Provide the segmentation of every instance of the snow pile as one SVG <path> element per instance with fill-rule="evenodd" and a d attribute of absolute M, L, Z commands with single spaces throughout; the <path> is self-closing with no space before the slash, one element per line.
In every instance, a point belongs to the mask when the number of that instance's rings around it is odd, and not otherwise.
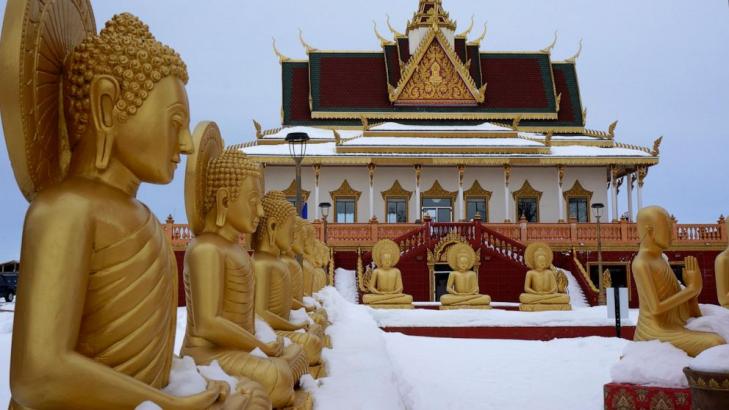
<path fill-rule="evenodd" d="M 173 396 L 182 397 L 194 395 L 205 391 L 207 383 L 203 376 L 201 376 L 193 359 L 188 356 L 181 358 L 174 358 L 173 361 L 169 379 L 169 384 L 161 390 Z"/>
<path fill-rule="evenodd" d="M 572 339 L 559 339 L 548 342 L 502 340 L 454 339 L 404 336 L 398 332 L 384 335 L 397 378 L 407 381 L 407 385 L 400 388 L 407 409 L 451 409 L 455 410 L 478 409 L 516 409 L 569 410 L 603 409 L 603 386 L 610 381 L 609 367 L 619 360 L 620 353 L 627 342 L 621 339 L 596 337 Z"/>
<path fill-rule="evenodd" d="M 614 326 L 614 320 L 608 319 L 606 305 L 586 308 L 580 308 L 570 311 L 526 312 L 499 310 L 436 310 L 424 309 L 402 310 L 371 309 L 370 313 L 380 327 L 549 327 L 572 326 Z M 623 326 L 630 326 L 636 324 L 638 309 L 631 309 L 630 317 L 623 320 Z"/>
<path fill-rule="evenodd" d="M 313 394 L 316 406 L 320 409 L 380 409 L 385 410 L 404 409 L 397 387 L 400 382 L 392 370 L 392 364 L 386 348 L 383 333 L 368 313 L 368 308 L 350 303 L 343 298 L 334 288 L 328 287 L 319 292 L 331 323 L 326 332 L 331 338 L 333 349 L 323 349 L 322 355 L 328 375 L 317 383 L 304 383 L 305 388 Z"/>
<path fill-rule="evenodd" d="M 611 368 L 612 381 L 616 383 L 625 383 L 652 386 L 682 388 L 689 387 L 682 369 L 691 365 L 691 358 L 688 354 L 669 343 L 654 340 L 643 342 L 635 342 L 628 344 L 623 352 L 623 358 Z"/>
<path fill-rule="evenodd" d="M 162 408 L 157 405 L 153 402 L 149 401 L 145 401 L 136 407 L 135 410 L 163 410 Z"/>
<path fill-rule="evenodd" d="M 313 321 L 306 312 L 305 308 L 301 308 L 297 310 L 291 310 L 289 320 L 293 323 L 314 323 Z"/>
<path fill-rule="evenodd" d="M 560 268 L 558 268 L 564 272 L 568 280 L 568 293 L 570 297 L 570 303 L 573 309 L 590 307 L 585 296 L 582 288 L 577 281 L 572 272 Z"/>
<path fill-rule="evenodd" d="M 303 304 L 308 307 L 313 307 L 317 309 L 321 308 L 321 304 L 314 298 L 309 296 L 304 296 L 303 299 Z"/>
<path fill-rule="evenodd" d="M 258 340 L 266 344 L 274 342 L 277 340 L 277 336 L 274 330 L 268 323 L 256 316 L 255 323 L 255 335 Z"/>
<path fill-rule="evenodd" d="M 723 337 L 725 341 L 729 342 L 729 310 L 717 305 L 700 305 L 703 316 L 702 317 L 689 319 L 685 327 L 689 330 L 716 333 Z"/>
<path fill-rule="evenodd" d="M 357 304 L 358 302 L 358 296 L 356 276 L 356 271 L 337 268 L 335 271 L 335 281 L 334 279 L 335 286 L 344 299 L 352 303 Z"/>
<path fill-rule="evenodd" d="M 202 376 L 209 380 L 213 380 L 222 381 L 226 382 L 229 386 L 231 392 L 235 391 L 238 383 L 237 379 L 227 374 L 220 366 L 217 360 L 213 360 L 208 366 L 197 366 L 198 370 Z"/>
<path fill-rule="evenodd" d="M 690 368 L 695 371 L 713 373 L 729 373 L 729 345 L 721 345 L 704 351 L 691 361 Z"/>

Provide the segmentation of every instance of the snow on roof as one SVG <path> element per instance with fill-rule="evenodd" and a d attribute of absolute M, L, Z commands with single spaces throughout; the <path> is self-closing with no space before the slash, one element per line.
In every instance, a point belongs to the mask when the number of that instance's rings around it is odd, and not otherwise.
<path fill-rule="evenodd" d="M 583 157 L 602 156 L 619 157 L 626 156 L 651 157 L 652 155 L 643 151 L 639 150 L 623 148 L 606 148 L 591 146 L 555 146 L 551 148 L 551 155 L 561 157 L 568 157 L 572 156 Z"/>
<path fill-rule="evenodd" d="M 387 122 L 370 127 L 369 130 L 374 131 L 514 131 L 510 128 L 501 126 L 486 122 L 481 124 L 471 125 L 451 125 L 447 126 L 437 125 L 410 125 L 391 122 Z"/>
<path fill-rule="evenodd" d="M 286 127 L 281 129 L 274 133 L 264 136 L 265 139 L 284 139 L 289 133 L 296 132 L 304 132 L 308 134 L 311 139 L 334 139 L 333 131 L 330 129 L 302 126 L 295 126 L 291 127 Z M 363 135 L 361 130 L 338 130 L 338 132 L 342 138 L 352 138 Z"/>
<path fill-rule="evenodd" d="M 392 145 L 399 146 L 445 146 L 458 147 L 481 146 L 514 147 L 544 147 L 541 143 L 524 139 L 512 138 L 448 138 L 426 137 L 363 137 L 343 142 L 344 146 L 388 146 Z"/>

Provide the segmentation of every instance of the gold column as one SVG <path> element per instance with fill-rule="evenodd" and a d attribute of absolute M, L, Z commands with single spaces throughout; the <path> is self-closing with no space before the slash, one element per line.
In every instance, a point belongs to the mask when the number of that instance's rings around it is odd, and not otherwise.
<path fill-rule="evenodd" d="M 420 194 L 421 194 L 420 186 L 422 167 L 419 163 L 414 166 L 415 172 L 416 181 L 415 202 L 415 219 L 420 220 L 422 219 L 422 211 Z"/>
<path fill-rule="evenodd" d="M 511 165 L 505 163 L 504 168 L 504 180 L 505 184 L 504 193 L 504 202 L 505 206 L 504 223 L 510 223 L 511 221 L 509 217 L 510 213 L 509 194 L 509 188 L 512 169 Z"/>
<path fill-rule="evenodd" d="M 319 184 L 320 172 L 321 164 L 314 164 L 313 166 L 315 181 L 315 193 L 314 191 L 315 199 L 314 208 L 316 209 L 315 212 L 316 219 L 321 218 L 319 206 L 320 201 L 319 194 Z"/>

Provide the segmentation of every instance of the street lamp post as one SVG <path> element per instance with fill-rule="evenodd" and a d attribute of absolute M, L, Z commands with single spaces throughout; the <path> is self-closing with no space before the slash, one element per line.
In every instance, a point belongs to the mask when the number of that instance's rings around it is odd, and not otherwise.
<path fill-rule="evenodd" d="M 330 209 L 332 205 L 328 202 L 323 202 L 319 204 L 324 226 L 323 227 L 323 235 L 324 243 L 328 245 L 328 230 L 327 232 L 328 226 L 328 218 Z"/>
<path fill-rule="evenodd" d="M 598 279 L 599 285 L 598 304 L 603 306 L 606 302 L 606 298 L 603 280 L 603 269 L 602 250 L 601 227 L 601 219 L 603 215 L 603 211 L 605 206 L 601 203 L 594 203 L 592 207 L 597 223 L 597 240 L 598 262 Z"/>
<path fill-rule="evenodd" d="M 289 144 L 289 150 L 291 158 L 295 161 L 296 183 L 296 203 L 297 215 L 301 217 L 303 208 L 301 176 L 301 164 L 306 154 L 306 146 L 310 138 L 307 133 L 301 132 L 288 133 L 284 140 Z"/>

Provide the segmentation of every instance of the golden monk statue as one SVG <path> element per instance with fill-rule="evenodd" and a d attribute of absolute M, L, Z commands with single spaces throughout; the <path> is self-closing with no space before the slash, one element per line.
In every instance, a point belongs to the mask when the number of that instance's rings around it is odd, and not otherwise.
<path fill-rule="evenodd" d="M 195 153 L 188 158 L 185 184 L 186 208 L 189 222 L 195 237 L 190 243 L 185 254 L 184 275 L 188 316 L 186 332 L 181 354 L 193 357 L 198 364 L 208 364 L 216 359 L 226 372 L 237 377 L 249 377 L 263 386 L 274 407 L 311 408 L 307 393 L 294 394 L 294 385 L 307 370 L 307 362 L 302 350 L 298 345 L 283 346 L 282 338 L 271 343 L 264 343 L 256 338 L 253 263 L 247 252 L 239 244 L 240 234 L 252 234 L 264 212 L 261 205 L 262 187 L 262 176 L 259 164 L 250 160 L 241 152 L 234 150 L 223 151 L 223 142 L 215 123 L 200 123 L 195 132 Z M 260 349 L 268 358 L 249 354 L 256 348 Z"/>
<path fill-rule="evenodd" d="M 9 0 L 0 45 L 0 106 L 9 153 L 20 189 L 31 203 L 25 220 L 21 257 L 24 273 L 19 279 L 10 368 L 11 409 L 131 409 L 148 400 L 166 409 L 206 409 L 224 397 L 229 388 L 223 382 L 210 382 L 205 391 L 190 397 L 174 397 L 159 390 L 168 384 L 173 357 L 177 308 L 177 269 L 174 254 L 156 217 L 135 197 L 141 183 L 169 184 L 182 154 L 192 152 L 186 85 L 188 78 L 185 64 L 174 50 L 158 42 L 139 19 L 127 13 L 114 16 L 98 35 L 89 1 Z"/>
<path fill-rule="evenodd" d="M 325 269 L 328 257 L 328 247 L 321 242 L 317 240 L 314 243 L 314 275 L 312 279 L 312 293 L 316 293 L 325 287 L 327 283 L 327 277 Z"/>
<path fill-rule="evenodd" d="M 377 267 L 372 273 L 370 278 L 365 279 L 367 292 L 362 298 L 364 304 L 377 308 L 391 308 L 412 309 L 412 296 L 407 294 L 403 294 L 403 283 L 400 270 L 395 267 L 400 257 L 400 251 L 398 245 L 392 240 L 384 239 L 377 242 L 374 246 L 372 252 L 372 257 Z"/>
<path fill-rule="evenodd" d="M 305 321 L 291 321 L 292 291 L 289 268 L 281 258 L 281 254 L 290 252 L 294 230 L 296 211 L 281 191 L 269 191 L 262 199 L 264 214 L 253 237 L 256 286 L 256 312 L 280 335 L 290 338 L 293 342 L 302 346 L 312 373 L 316 377 L 321 357 L 323 331 L 319 325 L 308 322 L 308 316 Z"/>
<path fill-rule="evenodd" d="M 715 263 L 715 273 L 717 292 L 719 304 L 726 308 L 729 308 L 729 248 L 716 257 Z M 727 228 L 729 231 L 729 220 L 728 222 Z"/>
<path fill-rule="evenodd" d="M 686 286 L 682 287 L 662 253 L 672 245 L 673 220 L 664 208 L 654 207 L 641 208 L 637 217 L 639 236 L 641 241 L 639 253 L 631 263 L 639 298 L 640 310 L 635 337 L 636 341 L 658 340 L 668 342 L 694 356 L 709 348 L 726 343 L 723 338 L 714 333 L 691 331 L 684 327 L 689 318 L 702 316 L 698 304 L 698 297 L 702 289 L 702 278 L 696 257 L 686 257 L 683 278 Z"/>
<path fill-rule="evenodd" d="M 447 294 L 440 296 L 441 310 L 458 309 L 491 309 L 490 304 L 491 300 L 490 296 L 479 294 L 478 276 L 472 269 L 476 260 L 476 254 L 470 245 L 465 243 L 459 243 L 452 246 L 448 251 L 447 258 L 449 265 L 453 270 L 449 275 L 446 288 Z"/>
<path fill-rule="evenodd" d="M 311 297 L 313 293 L 313 289 L 315 272 L 315 247 L 314 242 L 316 239 L 316 235 L 314 227 L 306 221 L 303 227 L 304 251 L 302 256 L 303 288 L 304 296 L 308 296 Z"/>
<path fill-rule="evenodd" d="M 297 257 L 303 258 L 304 248 L 304 226 L 307 222 L 300 217 L 296 216 L 295 219 L 293 238 L 289 252 L 281 253 L 281 259 L 285 262 L 289 269 L 292 294 L 292 309 L 306 308 L 307 312 L 313 310 L 313 307 L 306 307 L 303 301 L 304 294 L 303 279 L 303 270 L 301 264 L 297 261 Z"/>
<path fill-rule="evenodd" d="M 540 311 L 571 310 L 570 299 L 567 293 L 567 287 L 568 283 L 565 274 L 552 266 L 553 252 L 547 243 L 537 242 L 529 245 L 525 252 L 525 262 L 530 269 L 525 276 L 524 292 L 519 297 L 521 311 Z"/>

